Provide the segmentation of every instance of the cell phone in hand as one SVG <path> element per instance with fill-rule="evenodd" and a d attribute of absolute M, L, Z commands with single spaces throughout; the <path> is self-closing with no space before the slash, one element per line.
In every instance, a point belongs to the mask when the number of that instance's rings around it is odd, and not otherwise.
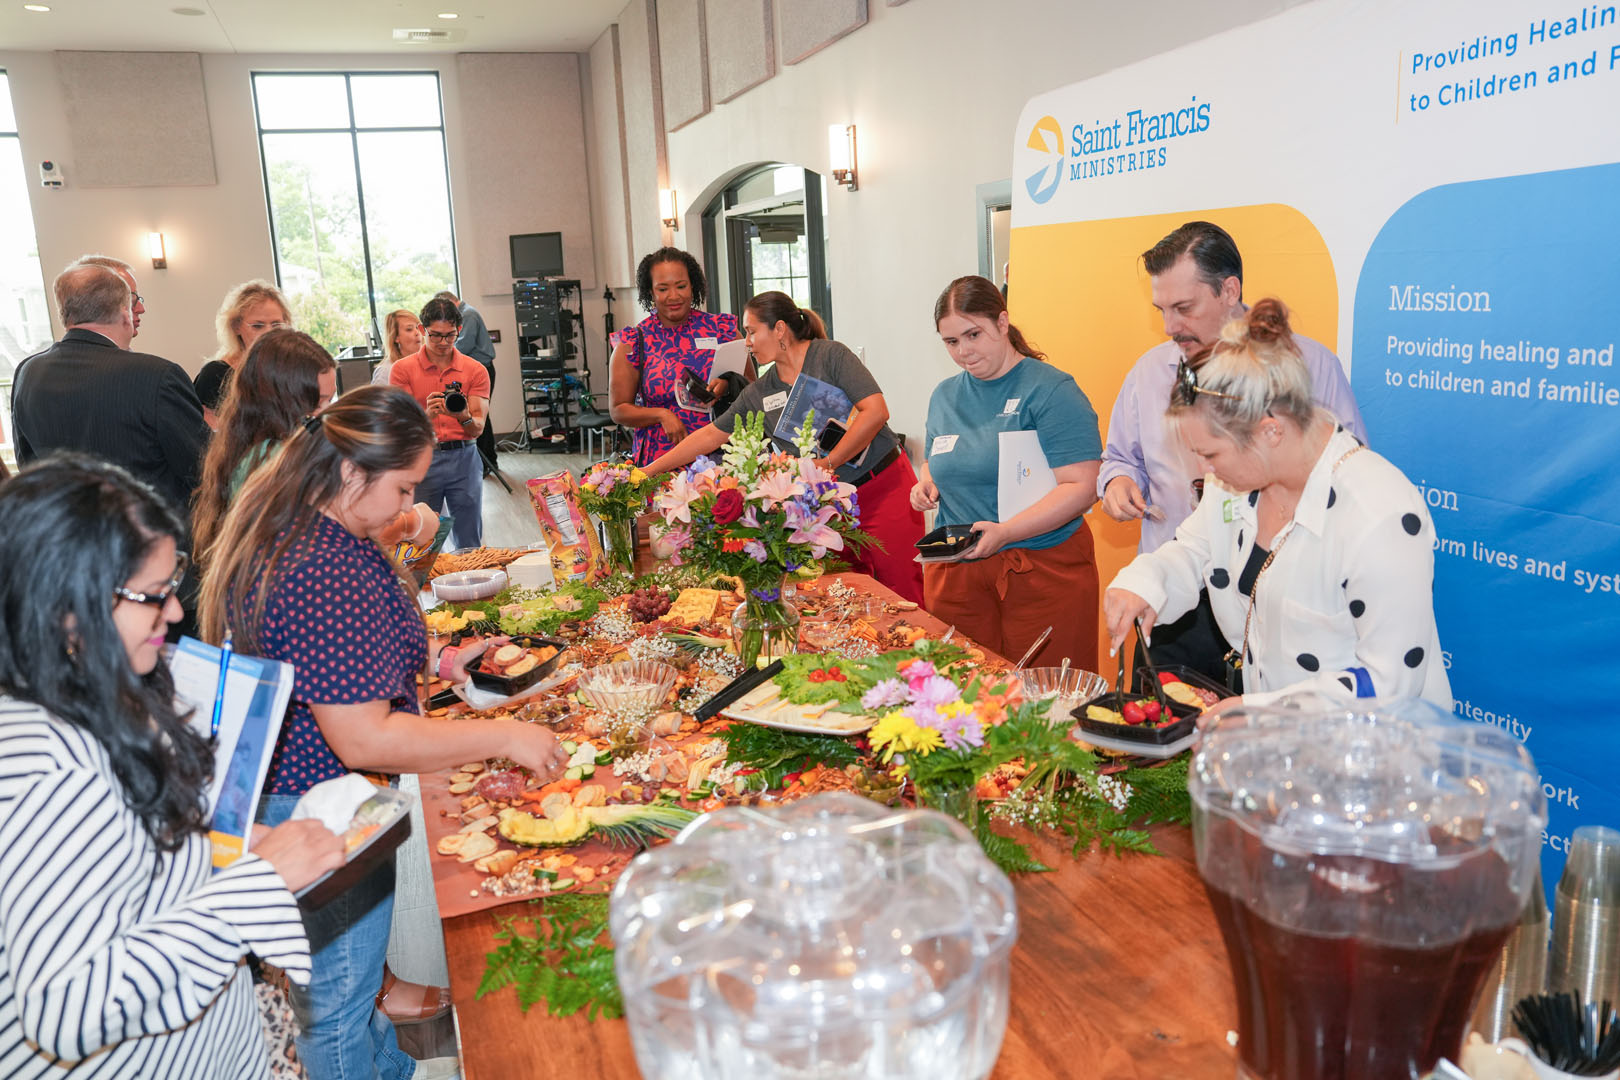
<path fill-rule="evenodd" d="M 818 437 L 818 446 L 823 456 L 831 453 L 836 447 L 847 432 L 845 425 L 836 419 L 829 419 L 826 423 Z"/>
<path fill-rule="evenodd" d="M 705 404 L 713 404 L 717 399 L 717 395 L 712 392 L 701 376 L 691 369 L 684 369 L 683 376 L 687 394 L 692 398 Z"/>

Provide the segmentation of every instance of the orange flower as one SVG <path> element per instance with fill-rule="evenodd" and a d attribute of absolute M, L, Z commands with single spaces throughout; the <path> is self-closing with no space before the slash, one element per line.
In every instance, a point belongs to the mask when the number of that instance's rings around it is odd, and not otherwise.
<path fill-rule="evenodd" d="M 735 476 L 727 475 L 721 478 L 718 485 L 719 490 L 723 490 L 733 488 L 737 488 L 741 485 Z"/>
<path fill-rule="evenodd" d="M 728 538 L 722 541 L 722 551 L 726 553 L 735 553 L 742 552 L 746 545 L 746 540 Z"/>

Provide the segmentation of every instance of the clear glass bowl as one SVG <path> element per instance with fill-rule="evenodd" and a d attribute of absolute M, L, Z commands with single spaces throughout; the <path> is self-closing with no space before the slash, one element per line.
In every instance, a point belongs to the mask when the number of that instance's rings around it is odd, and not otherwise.
<path fill-rule="evenodd" d="M 1053 666 L 1021 669 L 1017 672 L 1026 698 L 1033 700 L 1051 699 L 1049 718 L 1053 724 L 1070 723 L 1072 711 L 1112 689 L 1109 680 L 1097 673 L 1073 667 L 1065 668 Z"/>
<path fill-rule="evenodd" d="M 481 569 L 443 575 L 430 581 L 431 591 L 438 600 L 452 603 L 483 599 L 496 595 L 506 587 L 508 577 L 505 571 L 500 569 Z"/>
<path fill-rule="evenodd" d="M 589 669 L 580 676 L 578 688 L 592 705 L 601 710 L 612 712 L 656 708 L 664 701 L 677 678 L 677 671 L 666 663 L 635 659 Z"/>
<path fill-rule="evenodd" d="M 811 797 L 778 809 L 730 808 L 704 815 L 666 845 L 638 857 L 619 879 L 612 897 L 610 922 L 631 1037 L 643 1076 L 671 1080 L 975 1080 L 988 1076 L 998 1056 L 1007 1019 L 1009 962 L 1019 923 L 1011 884 L 960 824 L 932 810 L 891 810 L 858 796 L 841 793 Z"/>

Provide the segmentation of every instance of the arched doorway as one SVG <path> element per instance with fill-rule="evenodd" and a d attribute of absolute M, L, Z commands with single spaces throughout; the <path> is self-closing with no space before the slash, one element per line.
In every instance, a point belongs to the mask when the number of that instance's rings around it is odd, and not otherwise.
<path fill-rule="evenodd" d="M 702 215 L 704 259 L 711 283 L 713 307 L 739 315 L 745 302 L 756 293 L 775 289 L 789 294 L 802 306 L 815 310 L 831 328 L 830 284 L 827 279 L 823 179 L 819 174 L 789 163 L 764 163 L 737 174 L 712 198 Z"/>

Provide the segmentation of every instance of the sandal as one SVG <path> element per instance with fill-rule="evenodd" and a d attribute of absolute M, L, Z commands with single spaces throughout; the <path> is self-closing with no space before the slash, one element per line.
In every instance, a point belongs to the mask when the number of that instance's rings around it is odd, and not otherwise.
<path fill-rule="evenodd" d="M 376 1007 L 395 1024 L 411 1024 L 424 1022 L 442 1016 L 451 1006 L 451 995 L 448 987 L 430 986 L 399 980 L 385 963 L 382 986 L 376 998 Z"/>

